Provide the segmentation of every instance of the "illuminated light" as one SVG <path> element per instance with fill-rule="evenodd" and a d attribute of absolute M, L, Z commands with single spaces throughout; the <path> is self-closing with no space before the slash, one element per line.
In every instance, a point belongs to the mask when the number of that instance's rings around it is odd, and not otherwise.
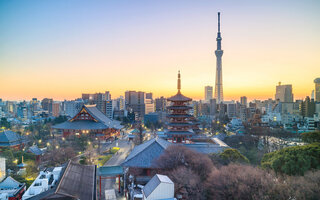
<path fill-rule="evenodd" d="M 57 144 L 56 149 L 59 149 L 59 146 Z"/>
<path fill-rule="evenodd" d="M 43 141 L 41 139 L 37 142 L 41 143 Z"/>
<path fill-rule="evenodd" d="M 62 140 L 65 141 L 65 139 L 66 138 L 62 137 Z"/>
<path fill-rule="evenodd" d="M 50 144 L 51 143 L 47 142 L 47 146 L 50 146 Z"/>
<path fill-rule="evenodd" d="M 82 152 L 78 152 L 79 156 L 81 153 Z"/>
<path fill-rule="evenodd" d="M 75 133 L 76 136 L 80 136 L 79 135 L 78 131 L 77 133 Z"/>
<path fill-rule="evenodd" d="M 90 145 L 91 143 L 89 140 L 88 144 Z"/>
<path fill-rule="evenodd" d="M 27 177 L 25 178 L 27 181 L 31 181 L 35 179 L 32 177 Z"/>

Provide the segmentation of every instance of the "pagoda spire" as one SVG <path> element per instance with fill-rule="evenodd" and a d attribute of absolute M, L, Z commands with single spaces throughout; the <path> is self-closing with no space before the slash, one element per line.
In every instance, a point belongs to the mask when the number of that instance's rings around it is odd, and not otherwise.
<path fill-rule="evenodd" d="M 178 82 L 177 87 L 179 95 L 181 92 L 180 93 L 181 87 L 181 80 L 180 69 L 178 72 Z"/>

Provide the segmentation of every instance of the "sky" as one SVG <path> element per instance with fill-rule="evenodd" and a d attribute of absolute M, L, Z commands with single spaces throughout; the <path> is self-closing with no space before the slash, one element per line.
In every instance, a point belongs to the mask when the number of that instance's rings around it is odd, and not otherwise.
<path fill-rule="evenodd" d="M 216 58 L 214 52 L 216 48 L 217 12 L 221 12 L 222 48 L 224 52 L 222 59 L 223 87 L 225 100 L 239 100 L 241 96 L 246 96 L 250 99 L 259 99 L 274 98 L 277 83 L 292 84 L 295 99 L 301 99 L 310 94 L 314 86 L 313 80 L 320 76 L 320 0 L 241 0 L 225 1 L 205 0 L 157 0 L 153 1 L 125 0 L 45 0 L 0 0 L 0 98 L 7 100 L 16 100 L 51 97 L 57 100 L 80 98 L 82 93 L 90 93 L 110 91 L 113 98 L 123 95 L 126 90 L 153 92 L 155 97 L 175 95 L 177 88 L 177 71 L 181 71 L 183 94 L 195 99 L 204 99 L 204 87 L 215 83 Z"/>

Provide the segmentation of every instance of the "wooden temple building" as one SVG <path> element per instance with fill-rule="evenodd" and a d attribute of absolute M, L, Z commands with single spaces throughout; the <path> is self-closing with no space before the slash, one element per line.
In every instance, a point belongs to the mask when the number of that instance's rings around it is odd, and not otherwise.
<path fill-rule="evenodd" d="M 168 122 L 167 127 L 168 129 L 166 133 L 168 141 L 174 143 L 190 143 L 191 141 L 191 137 L 195 134 L 193 128 L 197 128 L 197 125 L 193 123 L 192 118 L 193 120 L 193 116 L 189 114 L 189 110 L 193 108 L 189 105 L 192 100 L 192 99 L 181 94 L 181 81 L 180 70 L 178 73 L 178 84 L 177 88 L 178 90 L 177 94 L 167 99 L 171 104 L 171 105 L 167 107 L 168 111 L 169 112 L 167 116 L 168 118 Z"/>
<path fill-rule="evenodd" d="M 1 149 L 5 148 L 18 149 L 16 150 L 23 148 L 26 142 L 27 141 L 25 137 L 22 136 L 17 133 L 10 130 L 3 130 L 1 131 L 0 132 L 0 152 L 1 150 Z"/>
<path fill-rule="evenodd" d="M 105 115 L 94 105 L 84 105 L 78 113 L 74 117 L 67 121 L 57 125 L 53 126 L 53 130 L 54 129 L 62 131 L 64 137 L 71 135 L 89 134 L 93 136 L 98 137 L 101 139 L 107 139 L 113 136 L 120 135 L 120 129 L 123 128 L 119 121 L 110 119 Z"/>

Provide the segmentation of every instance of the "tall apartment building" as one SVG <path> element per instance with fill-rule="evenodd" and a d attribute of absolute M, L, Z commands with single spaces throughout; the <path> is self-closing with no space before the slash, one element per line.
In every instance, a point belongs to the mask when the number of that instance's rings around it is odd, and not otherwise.
<path fill-rule="evenodd" d="M 314 100 L 311 100 L 309 96 L 307 96 L 304 101 L 300 104 L 300 111 L 302 116 L 305 117 L 313 117 L 315 113 L 315 104 Z"/>
<path fill-rule="evenodd" d="M 241 105 L 246 106 L 247 106 L 247 97 L 246 96 L 242 96 L 240 99 L 240 101 Z"/>
<path fill-rule="evenodd" d="M 140 91 L 136 92 L 137 91 L 126 91 L 125 94 L 125 104 L 128 111 L 132 111 L 135 113 L 136 117 L 136 119 L 140 120 L 144 117 L 145 111 L 145 93 Z"/>
<path fill-rule="evenodd" d="M 111 119 L 113 119 L 114 115 L 114 110 L 115 110 L 117 105 L 117 101 L 115 100 L 107 100 L 106 103 L 106 108 L 105 113 L 106 111 L 106 116 Z"/>
<path fill-rule="evenodd" d="M 52 116 L 57 117 L 60 115 L 61 107 L 61 103 L 59 102 L 53 102 L 52 105 Z"/>
<path fill-rule="evenodd" d="M 155 99 L 155 108 L 156 112 L 162 112 L 166 111 L 167 102 L 166 97 L 165 99 L 162 95 L 162 97 L 158 98 Z"/>
<path fill-rule="evenodd" d="M 103 93 L 97 93 L 94 95 L 94 99 L 93 101 L 95 105 L 96 103 L 96 107 L 103 113 L 106 114 L 106 95 Z"/>
<path fill-rule="evenodd" d="M 150 93 L 145 93 L 145 98 L 148 99 L 153 99 L 153 95 L 150 91 Z"/>
<path fill-rule="evenodd" d="M 153 100 L 151 99 L 146 98 L 145 101 L 145 114 L 147 114 L 151 113 L 155 111 L 155 108 Z"/>
<path fill-rule="evenodd" d="M 315 97 L 314 98 L 316 102 L 320 102 L 320 78 L 316 78 L 314 81 L 315 85 L 314 95 Z"/>
<path fill-rule="evenodd" d="M 216 99 L 210 99 L 210 114 L 211 116 L 215 116 L 217 111 L 217 104 Z"/>
<path fill-rule="evenodd" d="M 53 99 L 45 98 L 41 101 L 41 103 L 42 109 L 49 112 L 51 115 L 52 111 L 52 107 Z"/>
<path fill-rule="evenodd" d="M 115 110 L 125 110 L 125 100 L 123 96 L 120 96 L 120 97 L 116 99 L 116 103 Z"/>
<path fill-rule="evenodd" d="M 78 113 L 84 104 L 84 102 L 79 100 L 77 101 L 64 101 L 63 104 L 63 110 L 64 114 L 68 116 L 73 117 Z"/>
<path fill-rule="evenodd" d="M 293 102 L 292 85 L 281 85 L 281 83 L 280 81 L 278 86 L 276 86 L 276 90 L 275 99 L 278 100 L 278 98 L 280 102 Z"/>
<path fill-rule="evenodd" d="M 211 98 L 212 100 L 213 97 L 213 87 L 211 86 L 205 86 L 205 101 L 209 102 Z"/>

